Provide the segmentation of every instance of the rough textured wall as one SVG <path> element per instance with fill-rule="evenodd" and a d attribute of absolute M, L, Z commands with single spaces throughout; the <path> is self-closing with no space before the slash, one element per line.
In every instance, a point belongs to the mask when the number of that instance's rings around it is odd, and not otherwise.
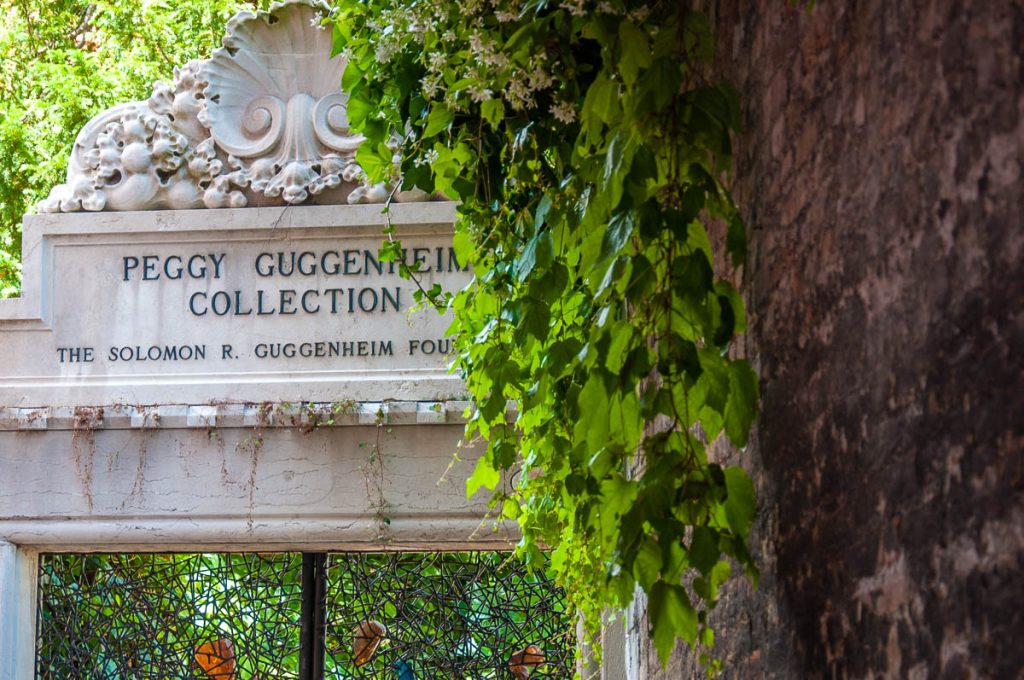
<path fill-rule="evenodd" d="M 1018 0 L 820 0 L 810 13 L 782 0 L 725 0 L 716 6 L 724 73 L 741 91 L 748 128 L 738 143 L 736 187 L 752 228 L 752 254 L 745 277 L 752 318 L 751 347 L 763 377 L 763 411 L 754 447 L 737 458 L 750 468 L 760 489 L 761 516 L 754 541 L 764 571 L 760 590 L 735 583 L 715 616 L 726 677 L 898 678 L 1022 677 L 1024 617 L 1024 239 L 1024 4 Z M 696 678 L 694 659 L 681 651 L 661 673 L 650 649 L 639 646 L 639 677 Z"/>

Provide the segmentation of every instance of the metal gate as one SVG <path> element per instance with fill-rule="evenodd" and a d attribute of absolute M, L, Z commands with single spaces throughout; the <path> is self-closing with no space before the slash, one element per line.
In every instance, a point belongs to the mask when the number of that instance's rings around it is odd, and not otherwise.
<path fill-rule="evenodd" d="M 47 554 L 40 557 L 36 677 L 44 680 L 155 678 L 230 680 L 393 678 L 399 679 L 571 678 L 575 651 L 575 627 L 562 593 L 540 570 L 531 572 L 504 552 L 425 553 L 343 553 Z"/>

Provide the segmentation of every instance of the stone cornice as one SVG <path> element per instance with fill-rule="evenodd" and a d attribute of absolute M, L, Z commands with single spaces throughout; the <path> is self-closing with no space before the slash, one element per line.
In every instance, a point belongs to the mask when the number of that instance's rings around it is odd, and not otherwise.
<path fill-rule="evenodd" d="M 112 404 L 99 406 L 57 407 L 0 407 L 0 431 L 52 431 L 145 430 L 251 428 L 295 428 L 306 431 L 325 427 L 432 425 L 465 425 L 471 402 L 463 400 L 436 401 L 320 402 L 246 402 L 228 403 L 136 405 Z"/>

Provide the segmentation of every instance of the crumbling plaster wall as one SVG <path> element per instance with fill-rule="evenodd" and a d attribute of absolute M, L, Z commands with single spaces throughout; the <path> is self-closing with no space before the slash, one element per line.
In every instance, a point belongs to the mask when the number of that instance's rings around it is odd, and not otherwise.
<path fill-rule="evenodd" d="M 723 75 L 739 88 L 748 129 L 738 138 L 735 188 L 751 229 L 751 255 L 744 277 L 752 324 L 747 350 L 760 366 L 764 409 L 750 450 L 726 454 L 749 468 L 759 489 L 761 512 L 753 543 L 763 571 L 760 589 L 734 582 L 715 614 L 726 677 L 813 678 L 1013 678 L 1024 666 L 1024 492 L 1024 252 L 1024 4 L 1018 0 L 821 0 L 809 11 L 784 0 L 723 0 L 714 7 Z M 693 656 L 680 648 L 664 672 L 643 640 L 633 646 L 632 678 L 691 678 L 701 674 Z M 635 614 L 628 624 L 638 631 L 645 625 Z"/>

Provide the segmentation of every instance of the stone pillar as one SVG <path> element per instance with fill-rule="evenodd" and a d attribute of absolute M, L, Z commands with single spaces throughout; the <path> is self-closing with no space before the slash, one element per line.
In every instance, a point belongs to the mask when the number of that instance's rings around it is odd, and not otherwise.
<path fill-rule="evenodd" d="M 35 667 L 34 654 L 36 568 L 36 554 L 21 550 L 11 543 L 0 541 L 0 678 L 12 680 L 33 680 Z"/>
<path fill-rule="evenodd" d="M 602 631 L 602 648 L 603 652 L 601 680 L 626 680 L 626 632 L 624 614 L 616 613 L 606 618 Z"/>

